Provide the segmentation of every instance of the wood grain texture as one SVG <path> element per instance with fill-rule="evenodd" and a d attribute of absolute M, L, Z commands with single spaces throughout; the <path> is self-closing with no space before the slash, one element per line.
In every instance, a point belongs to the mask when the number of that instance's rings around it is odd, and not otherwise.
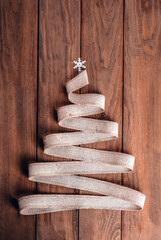
<path fill-rule="evenodd" d="M 30 159 L 36 159 L 36 127 L 37 87 L 37 0 L 15 1 L 2 0 L 0 3 L 0 14 L 1 18 L 0 31 L 0 40 L 1 44 L 0 55 L 0 127 L 1 130 L 0 137 L 1 144 L 0 145 L 0 207 L 1 214 L 0 219 L 0 239 L 2 240 L 35 239 L 35 216 L 24 217 L 19 215 L 18 210 L 17 202 L 16 200 L 19 195 L 30 193 L 35 190 L 35 184 L 29 182 L 26 175 L 27 171 L 27 165 Z"/>
<path fill-rule="evenodd" d="M 80 92 L 99 92 L 105 95 L 106 101 L 105 115 L 103 114 L 101 118 L 115 121 L 119 123 L 119 139 L 108 142 L 98 143 L 87 145 L 87 147 L 110 150 L 117 151 L 121 151 L 122 145 L 122 73 L 123 63 L 122 59 L 123 49 L 123 1 L 86 1 L 82 1 L 82 34 L 81 47 L 82 51 L 81 54 L 83 59 L 86 59 L 87 63 L 87 70 L 89 78 L 89 86 Z M 79 239 L 81 240 L 98 239 L 107 240 L 121 239 L 121 211 L 91 210 L 79 210 Z M 121 180 L 120 174 L 111 174 L 109 175 L 93 176 L 96 178 L 107 180 L 120 184 Z M 80 192 L 82 195 L 83 191 Z"/>
<path fill-rule="evenodd" d="M 161 62 L 161 5 L 160 1 L 125 1 L 125 61 L 124 104 L 123 151 L 132 153 L 136 158 L 133 174 L 124 175 L 123 179 L 123 183 L 128 186 L 142 191 L 147 197 L 143 211 L 134 213 L 123 213 L 122 232 L 122 239 L 127 240 L 137 239 L 138 240 L 150 240 L 152 239 L 159 240 L 161 236 L 161 181 L 161 176 L 160 172 L 161 166 L 161 143 L 160 139 L 161 133 Z"/>
<path fill-rule="evenodd" d="M 97 0 L 21 0 L 17 1 L 3 0 L 0 3 L 0 14 L 1 18 L 0 29 L 0 67 L 0 126 L 1 132 L 0 137 L 1 141 L 0 150 L 0 239 L 5 240 L 33 239 L 44 240 L 71 240 L 75 239 L 86 240 L 134 240 L 159 240 L 161 235 L 161 207 L 160 203 L 161 193 L 160 161 L 161 155 L 161 145 L 160 141 L 161 131 L 161 19 L 161 4 L 159 0 L 138 1 L 134 0 L 125 0 L 124 19 L 124 83 L 123 85 L 123 1 Z M 58 161 L 63 160 L 45 155 L 43 151 L 42 137 L 51 133 L 68 131 L 68 129 L 60 128 L 57 123 L 56 109 L 69 103 L 64 86 L 66 82 L 76 74 L 72 69 L 73 65 L 72 61 L 80 56 L 87 61 L 87 70 L 89 78 L 89 87 L 85 87 L 81 92 L 98 92 L 106 95 L 106 114 L 98 118 L 111 120 L 119 122 L 119 139 L 109 142 L 85 145 L 93 148 L 127 152 L 134 155 L 136 159 L 133 173 L 123 175 L 123 185 L 136 189 L 144 193 L 147 197 L 143 211 L 134 213 L 122 213 L 122 228 L 121 224 L 121 212 L 117 211 L 95 210 L 85 210 L 64 212 L 40 215 L 36 217 L 30 216 L 20 216 L 16 199 L 21 195 L 30 194 L 36 191 L 36 185 L 27 179 L 27 171 L 28 163 L 36 161 L 36 150 L 37 152 L 37 161 Z M 37 184 L 37 193 L 78 193 L 77 190 L 42 184 Z M 121 180 L 120 174 L 111 174 L 107 175 L 94 175 L 95 178 L 107 180 L 120 184 Z M 37 83 L 37 66 L 39 70 L 39 78 Z M 39 51 L 39 60 L 37 64 L 37 51 Z M 38 2 L 39 4 L 39 26 L 38 21 Z M 124 96 L 121 96 L 124 84 Z M 39 37 L 37 40 L 37 32 L 39 28 Z M 37 97 L 38 99 L 38 114 L 37 111 Z M 36 41 L 39 40 L 39 47 Z"/>
<path fill-rule="evenodd" d="M 39 16 L 40 21 L 39 26 L 39 84 L 38 102 L 39 106 L 38 115 L 38 133 L 39 137 L 38 156 L 38 161 L 62 161 L 62 159 L 54 158 L 43 153 L 42 144 L 42 138 L 48 134 L 65 131 L 67 130 L 58 126 L 56 111 L 58 107 L 63 106 L 69 103 L 65 89 L 65 83 L 73 77 L 73 60 L 78 58 L 80 54 L 80 1 L 70 0 L 71 1 L 59 0 L 54 1 L 52 0 L 45 1 L 41 0 L 39 7 L 40 11 Z M 78 239 L 78 211 L 68 211 L 66 212 L 61 212 L 53 214 L 48 214 L 37 216 L 37 239 L 55 240 L 74 239 Z M 47 193 L 74 193 L 74 189 L 69 189 L 56 186 L 42 184 L 38 184 L 38 192 Z"/>

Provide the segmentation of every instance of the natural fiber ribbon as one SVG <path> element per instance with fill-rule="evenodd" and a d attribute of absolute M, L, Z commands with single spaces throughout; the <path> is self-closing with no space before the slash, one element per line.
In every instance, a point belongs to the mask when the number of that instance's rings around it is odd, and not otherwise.
<path fill-rule="evenodd" d="M 132 172 L 135 158 L 132 156 L 127 154 L 112 152 L 80 147 L 78 145 L 114 139 L 118 137 L 118 124 L 112 121 L 98 120 L 84 117 L 104 112 L 105 98 L 102 94 L 77 94 L 73 92 L 88 84 L 88 79 L 87 72 L 83 71 L 78 75 L 67 83 L 66 87 L 68 95 L 68 98 L 73 104 L 62 107 L 58 109 L 58 122 L 60 126 L 76 130 L 76 132 L 72 132 L 53 134 L 46 136 L 44 140 L 44 152 L 49 155 L 75 160 L 77 161 L 57 162 L 35 163 L 29 165 L 29 180 L 37 182 L 51 184 L 77 189 L 94 192 L 104 196 L 88 195 L 50 194 L 42 194 L 26 196 L 19 199 L 20 214 L 28 215 L 76 209 L 102 209 L 125 210 L 139 210 L 143 208 L 145 199 L 145 195 L 135 190 L 112 183 L 94 179 L 89 177 L 79 176 L 83 174 L 100 174 Z"/>

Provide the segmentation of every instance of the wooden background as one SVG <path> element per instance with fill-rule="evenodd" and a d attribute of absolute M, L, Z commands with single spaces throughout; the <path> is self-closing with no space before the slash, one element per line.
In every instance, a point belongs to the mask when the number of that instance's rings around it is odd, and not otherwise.
<path fill-rule="evenodd" d="M 0 0 L 0 7 L 0 67 L 0 141 L 0 240 L 51 240 L 148 240 L 161 240 L 161 170 L 160 166 L 161 158 L 161 2 L 156 0 L 39 0 Z M 87 68 L 90 84 L 86 90 L 103 93 L 106 97 L 106 113 L 102 118 L 117 121 L 119 125 L 119 139 L 110 142 L 91 144 L 92 147 L 110 150 L 123 151 L 134 155 L 136 159 L 133 173 L 127 174 L 116 174 L 97 176 L 99 178 L 134 188 L 144 193 L 147 197 L 143 212 L 129 212 L 98 210 L 79 210 L 33 216 L 20 216 L 18 212 L 17 198 L 22 195 L 34 193 L 83 193 L 75 190 L 49 185 L 32 183 L 27 178 L 28 163 L 38 161 L 51 161 L 56 160 L 43 154 L 42 143 L 42 137 L 49 133 L 64 131 L 57 125 L 56 114 L 56 108 L 68 103 L 64 87 L 65 83 L 75 75 L 72 61 L 80 56 L 87 61 Z"/>

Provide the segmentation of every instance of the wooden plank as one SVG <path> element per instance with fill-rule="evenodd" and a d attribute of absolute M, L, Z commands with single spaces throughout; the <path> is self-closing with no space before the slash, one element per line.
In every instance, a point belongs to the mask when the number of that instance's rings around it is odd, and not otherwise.
<path fill-rule="evenodd" d="M 26 176 L 28 163 L 32 159 L 36 159 L 36 123 L 37 101 L 37 0 L 16 1 L 2 0 L 0 3 L 0 14 L 1 18 L 0 33 L 1 48 L 0 59 L 0 65 L 1 69 L 0 74 L 0 127 L 1 131 L 0 136 L 1 141 L 0 148 L 0 210 L 1 214 L 0 219 L 0 239 L 4 240 L 5 239 L 35 239 L 35 216 L 20 216 L 18 212 L 18 205 L 16 200 L 19 195 L 30 193 L 35 190 L 35 184 L 30 182 Z"/>
<path fill-rule="evenodd" d="M 115 121 L 119 123 L 119 139 L 109 142 L 99 143 L 87 145 L 89 147 L 117 151 L 121 151 L 122 147 L 122 81 L 123 55 L 122 57 L 123 49 L 123 1 L 97 1 L 99 0 L 92 1 L 84 0 L 82 3 L 82 40 L 81 44 L 82 54 L 81 52 L 82 58 L 87 60 L 87 70 L 89 78 L 89 86 L 81 92 L 99 92 L 105 95 L 106 99 L 106 109 L 105 114 L 102 115 L 102 119 L 106 119 Z M 92 210 L 79 210 L 79 239 L 81 240 L 116 239 L 121 239 L 121 211 Z M 100 175 L 95 175 L 95 177 L 120 184 L 121 182 L 121 174 Z"/>
<path fill-rule="evenodd" d="M 123 180 L 123 184 L 139 190 L 147 196 L 144 209 L 143 211 L 134 213 L 123 213 L 122 239 L 132 240 L 133 239 L 159 240 L 161 236 L 161 204 L 160 200 L 161 192 L 161 177 L 160 173 L 161 143 L 160 141 L 161 131 L 161 63 L 161 3 L 158 1 L 139 1 L 135 0 L 131 1 L 126 1 L 125 8 L 125 81 L 124 106 L 123 149 L 126 152 L 132 153 L 136 158 L 133 174 L 124 174 Z"/>
<path fill-rule="evenodd" d="M 69 103 L 67 99 L 67 95 L 65 89 L 65 83 L 73 77 L 73 60 L 78 58 L 80 54 L 80 1 L 70 0 L 71 1 L 59 0 L 55 1 L 51 0 L 46 1 L 40 0 L 39 10 L 40 8 L 39 39 L 39 87 L 38 102 L 39 106 L 38 117 L 38 133 L 40 140 L 40 144 L 38 147 L 38 161 L 51 161 L 58 160 L 58 158 L 53 158 L 44 154 L 42 147 L 42 138 L 48 134 L 67 131 L 66 129 L 60 128 L 57 123 L 56 110 L 59 107 Z M 56 239 L 77 239 L 78 233 L 78 211 L 66 211 L 68 212 L 63 212 L 41 215 L 37 216 L 37 239 Z M 74 193 L 74 190 L 60 187 L 42 184 L 38 184 L 38 192 L 47 193 Z M 59 162 L 63 160 L 59 158 Z"/>

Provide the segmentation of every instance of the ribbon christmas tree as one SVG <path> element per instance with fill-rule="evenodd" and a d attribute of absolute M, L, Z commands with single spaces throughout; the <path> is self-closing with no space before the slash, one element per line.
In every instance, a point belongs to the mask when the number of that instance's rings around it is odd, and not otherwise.
<path fill-rule="evenodd" d="M 67 83 L 66 87 L 68 98 L 72 104 L 58 108 L 58 124 L 63 127 L 75 130 L 74 132 L 59 133 L 46 136 L 44 140 L 44 153 L 53 156 L 74 160 L 76 161 L 34 163 L 29 165 L 29 180 L 42 183 L 51 184 L 88 191 L 95 193 L 101 194 L 101 196 L 95 195 L 40 194 L 26 196 L 19 199 L 20 214 L 29 215 L 43 213 L 77 209 L 102 209 L 125 210 L 140 210 L 144 207 L 145 195 L 135 190 L 112 183 L 83 176 L 83 174 L 94 174 L 123 173 L 132 172 L 135 158 L 131 155 L 117 152 L 98 150 L 89 148 L 81 147 L 79 145 L 114 139 L 118 137 L 118 125 L 116 122 L 87 118 L 87 116 L 102 113 L 105 108 L 105 97 L 101 94 L 78 94 L 74 92 L 88 84 L 88 78 L 86 70 L 84 70 L 74 78 Z M 79 61 L 75 62 L 78 69 L 84 68 L 84 62 Z"/>

